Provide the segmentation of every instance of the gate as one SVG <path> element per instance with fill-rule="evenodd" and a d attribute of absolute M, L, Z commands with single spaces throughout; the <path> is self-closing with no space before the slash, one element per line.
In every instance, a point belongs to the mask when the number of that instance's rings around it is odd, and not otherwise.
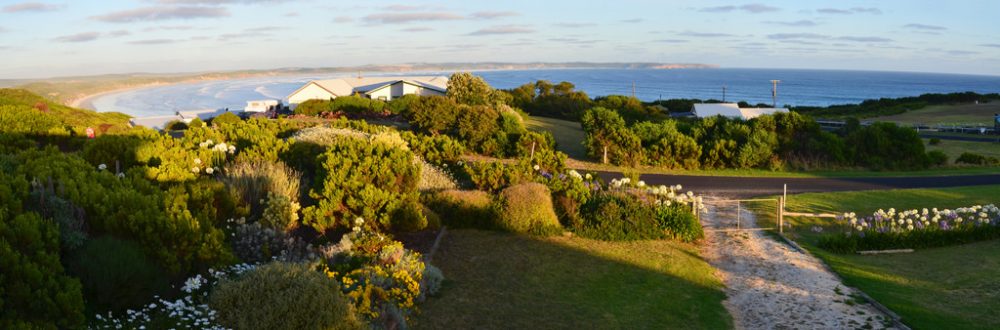
<path fill-rule="evenodd" d="M 759 231 L 776 230 L 783 233 L 783 197 L 776 198 L 744 199 L 705 199 L 703 203 L 707 212 L 712 212 L 713 217 L 703 221 L 703 227 L 705 232 L 748 231 Z"/>

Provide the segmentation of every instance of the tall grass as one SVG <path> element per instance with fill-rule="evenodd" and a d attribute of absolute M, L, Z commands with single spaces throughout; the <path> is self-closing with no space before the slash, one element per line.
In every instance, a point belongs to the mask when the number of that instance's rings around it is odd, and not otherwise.
<path fill-rule="evenodd" d="M 269 193 L 287 197 L 292 202 L 298 202 L 300 194 L 301 173 L 298 172 L 281 162 L 259 161 L 235 162 L 226 166 L 224 173 L 221 179 L 241 200 L 251 207 L 251 214 L 261 214 L 265 200 Z"/>

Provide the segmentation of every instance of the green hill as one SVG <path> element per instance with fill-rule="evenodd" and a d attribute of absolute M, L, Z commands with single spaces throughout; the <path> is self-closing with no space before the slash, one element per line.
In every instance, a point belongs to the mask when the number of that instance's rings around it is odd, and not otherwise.
<path fill-rule="evenodd" d="M 99 133 L 115 132 L 129 129 L 128 121 L 130 117 L 124 114 L 115 112 L 102 113 L 69 107 L 46 99 L 23 89 L 0 89 L 0 131 L 11 133 L 42 134 L 53 135 L 85 134 L 86 128 L 90 127 Z"/>

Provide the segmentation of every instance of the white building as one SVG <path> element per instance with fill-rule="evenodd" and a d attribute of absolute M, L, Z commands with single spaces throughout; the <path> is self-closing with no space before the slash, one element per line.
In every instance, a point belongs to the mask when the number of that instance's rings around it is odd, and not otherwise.
<path fill-rule="evenodd" d="M 782 112 L 786 113 L 790 111 L 786 108 L 740 108 L 737 103 L 700 103 L 694 105 L 693 113 L 696 117 L 701 118 L 716 116 L 721 116 L 738 119 L 748 120 L 762 115 Z"/>
<path fill-rule="evenodd" d="M 244 112 L 266 112 L 270 110 L 279 108 L 281 104 L 279 100 L 258 100 L 254 101 L 247 101 L 247 105 L 244 109 Z"/>
<path fill-rule="evenodd" d="M 287 98 L 290 105 L 298 104 L 308 100 L 317 99 L 327 100 L 342 96 L 359 95 L 363 97 L 388 101 L 409 94 L 425 96 L 434 95 L 445 95 L 449 78 L 442 76 L 412 76 L 410 77 L 379 77 L 345 78 L 311 81 L 289 95 Z"/>

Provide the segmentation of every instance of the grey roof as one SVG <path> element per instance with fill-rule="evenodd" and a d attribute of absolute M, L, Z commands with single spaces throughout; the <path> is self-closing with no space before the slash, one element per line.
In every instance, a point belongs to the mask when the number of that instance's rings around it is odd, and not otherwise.
<path fill-rule="evenodd" d="M 443 92 L 447 89 L 448 78 L 444 76 L 398 76 L 394 77 L 364 77 L 360 78 L 354 77 L 311 81 L 302 87 L 314 84 L 328 91 L 336 96 L 342 96 L 351 95 L 357 92 L 366 93 L 390 85 L 400 82 L 403 82 L 418 86 Z M 290 94 L 290 96 L 299 92 L 302 88 Z"/>

